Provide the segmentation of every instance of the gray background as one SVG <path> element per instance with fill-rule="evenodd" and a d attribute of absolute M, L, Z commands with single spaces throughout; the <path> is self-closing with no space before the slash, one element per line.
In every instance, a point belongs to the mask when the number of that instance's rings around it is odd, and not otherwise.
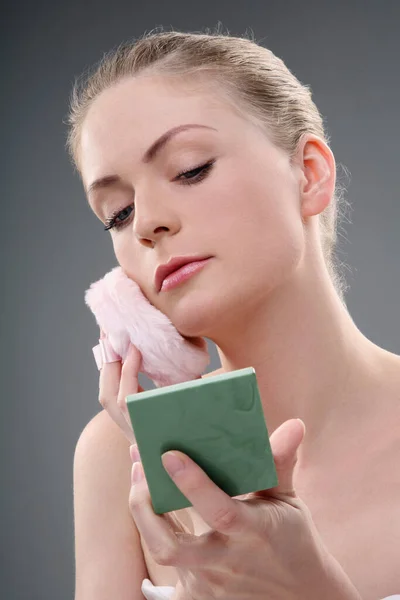
<path fill-rule="evenodd" d="M 399 284 L 400 276 L 399 199 L 399 110 L 400 4 L 394 0 L 315 2 L 310 1 L 204 2 L 155 2 L 71 0 L 64 2 L 40 1 L 2 3 L 1 32 L 1 213 L 1 308 L 0 312 L 2 389 L 1 448 L 2 466 L 1 599 L 72 600 L 74 587 L 72 467 L 75 444 L 86 423 L 101 409 L 97 399 L 98 377 L 91 350 L 98 337 L 96 322 L 84 303 L 84 290 L 116 264 L 109 235 L 87 207 L 83 190 L 64 149 L 69 95 L 74 78 L 117 44 L 160 25 L 193 32 L 220 24 L 232 34 L 241 35 L 250 27 L 256 38 L 274 51 L 303 82 L 311 85 L 316 102 L 327 121 L 335 158 L 352 176 L 343 178 L 353 210 L 341 239 L 341 258 L 349 265 L 347 303 L 356 323 L 370 339 L 390 350 L 400 354 Z M 212 346 L 213 363 L 209 370 L 218 367 L 217 356 Z"/>

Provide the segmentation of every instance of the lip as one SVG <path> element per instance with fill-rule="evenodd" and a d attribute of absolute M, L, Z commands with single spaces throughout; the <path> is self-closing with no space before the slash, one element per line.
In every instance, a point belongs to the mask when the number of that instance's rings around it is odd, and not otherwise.
<path fill-rule="evenodd" d="M 212 256 L 182 256 L 180 257 L 174 257 L 169 260 L 166 264 L 159 266 L 156 270 L 154 280 L 157 293 L 160 292 L 164 279 L 173 272 L 190 263 L 200 261 L 204 261 Z"/>

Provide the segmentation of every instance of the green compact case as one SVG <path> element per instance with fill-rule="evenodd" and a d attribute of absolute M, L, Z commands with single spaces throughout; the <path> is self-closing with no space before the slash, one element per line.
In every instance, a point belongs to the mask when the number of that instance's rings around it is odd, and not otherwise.
<path fill-rule="evenodd" d="M 155 513 L 160 514 L 192 506 L 191 502 L 184 496 L 163 467 L 161 455 L 170 450 L 179 450 L 187 455 L 200 466 L 215 484 L 232 497 L 274 487 L 278 484 L 276 471 L 271 449 L 254 368 L 250 367 L 214 376 L 150 390 L 126 396 L 126 401 Z"/>

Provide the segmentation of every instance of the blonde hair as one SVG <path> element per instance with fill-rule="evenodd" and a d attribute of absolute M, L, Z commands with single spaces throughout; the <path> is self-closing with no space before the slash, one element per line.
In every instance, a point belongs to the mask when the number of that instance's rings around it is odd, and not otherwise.
<path fill-rule="evenodd" d="M 262 127 L 272 141 L 292 157 L 296 151 L 300 139 L 304 133 L 314 133 L 328 144 L 329 140 L 321 114 L 313 101 L 310 87 L 301 83 L 272 51 L 245 37 L 235 37 L 218 32 L 192 33 L 173 31 L 161 31 L 145 34 L 137 40 L 125 42 L 104 55 L 91 73 L 84 74 L 75 81 L 70 98 L 69 127 L 66 145 L 73 164 L 79 172 L 79 152 L 81 128 L 90 107 L 99 94 L 122 80 L 145 71 L 161 75 L 180 76 L 193 77 L 198 74 L 210 75 L 213 82 L 217 82 L 237 109 Z M 329 274 L 343 304 L 347 286 L 340 267 L 347 266 L 340 262 L 335 254 L 341 205 L 344 190 L 337 179 L 335 192 L 329 205 L 319 216 L 320 236 L 323 253 Z"/>

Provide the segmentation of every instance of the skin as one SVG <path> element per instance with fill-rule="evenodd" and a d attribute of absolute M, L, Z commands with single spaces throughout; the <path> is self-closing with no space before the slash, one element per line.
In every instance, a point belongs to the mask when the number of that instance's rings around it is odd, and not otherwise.
<path fill-rule="evenodd" d="M 194 88 L 155 75 L 126 80 L 103 92 L 92 105 L 82 126 L 79 162 L 85 191 L 100 176 L 118 174 L 123 183 L 87 195 L 90 206 L 103 224 L 113 211 L 136 204 L 123 229 L 110 232 L 117 263 L 137 282 L 150 302 L 167 315 L 183 336 L 205 336 L 215 342 L 224 372 L 251 366 L 255 367 L 266 421 L 270 435 L 300 417 L 306 426 L 306 436 L 296 445 L 296 427 L 292 431 L 292 450 L 285 455 L 290 464 L 297 449 L 297 461 L 292 473 L 294 489 L 311 513 L 321 538 L 326 544 L 365 600 L 373 600 L 400 591 L 396 568 L 400 533 L 398 462 L 400 458 L 400 436 L 393 424 L 399 422 L 400 358 L 372 343 L 361 333 L 342 304 L 329 277 L 321 250 L 318 217 L 332 199 L 335 183 L 335 160 L 329 147 L 315 135 L 304 134 L 292 161 L 258 127 L 243 117 L 210 87 Z M 195 276 L 169 292 L 156 292 L 153 279 L 156 267 L 173 256 L 192 254 L 214 256 L 208 265 Z M 138 375 L 127 360 L 123 367 L 117 362 L 103 366 L 100 386 L 110 414 L 121 425 L 126 390 L 132 393 L 132 379 Z M 153 141 L 170 128 L 185 123 L 199 123 L 216 129 L 190 129 L 176 136 L 152 163 L 142 164 L 140 158 Z M 210 514 L 193 498 L 194 509 L 184 512 L 190 516 L 189 529 L 198 534 L 210 531 Z M 175 179 L 180 172 L 191 170 L 215 158 L 214 166 L 202 182 L 189 186 Z M 135 500 L 130 499 L 131 511 L 144 538 L 150 539 L 158 525 L 147 511 L 145 518 Z M 364 549 L 373 545 L 376 553 L 366 558 Z M 203 475 L 195 470 L 199 490 Z M 124 366 L 131 378 L 123 380 Z M 319 574 L 311 573 L 317 583 Z"/>

